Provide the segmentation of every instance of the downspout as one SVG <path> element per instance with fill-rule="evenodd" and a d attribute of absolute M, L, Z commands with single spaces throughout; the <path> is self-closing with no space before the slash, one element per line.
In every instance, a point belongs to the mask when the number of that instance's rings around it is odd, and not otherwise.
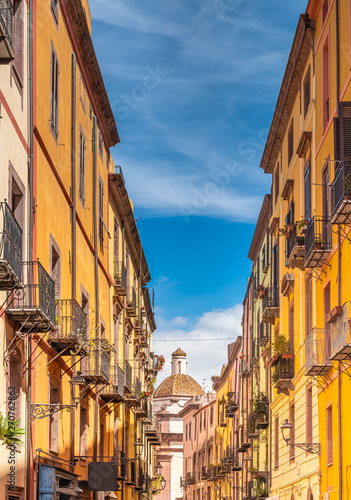
<path fill-rule="evenodd" d="M 29 215 L 28 226 L 28 251 L 29 261 L 33 260 L 33 178 L 33 144 L 34 140 L 33 133 L 33 52 L 33 0 L 29 0 L 29 7 L 28 19 L 29 59 L 29 133 L 30 152 L 29 161 L 29 170 L 28 174 L 29 182 L 29 203 L 28 211 Z M 28 337 L 28 350 L 27 352 L 29 369 L 27 371 L 27 417 L 26 428 L 27 428 L 26 439 L 26 499 L 30 500 L 31 496 L 31 469 L 32 465 L 31 446 L 32 439 L 31 418 L 31 407 L 32 401 L 31 386 L 32 380 L 31 367 L 32 347 L 31 334 Z"/>
<path fill-rule="evenodd" d="M 99 321 L 99 299 L 98 295 L 99 293 L 98 282 L 98 247 L 97 224 L 97 205 L 96 200 L 97 192 L 96 194 L 97 178 L 97 150 L 96 146 L 97 132 L 97 125 L 96 116 L 94 116 L 93 121 L 93 215 L 94 237 L 94 248 L 95 252 L 94 256 L 95 270 L 95 328 L 97 332 Z M 95 399 L 94 440 L 94 459 L 97 460 L 98 444 L 98 418 L 99 416 L 98 395 L 96 390 Z M 94 491 L 94 499 L 97 499 L 97 493 Z"/>
<path fill-rule="evenodd" d="M 342 500 L 343 496 L 343 467 L 342 444 L 342 416 L 341 403 L 342 405 L 341 396 L 341 363 L 339 360 L 338 379 L 338 439 L 339 479 L 339 500 Z M 337 117 L 340 117 L 340 52 L 339 15 L 339 0 L 336 0 L 335 4 L 336 14 L 336 83 Z M 341 246 L 340 225 L 338 228 L 338 305 L 341 306 Z"/>
<path fill-rule="evenodd" d="M 71 192 L 72 200 L 72 222 L 71 220 L 72 228 L 72 297 L 71 295 L 72 300 L 76 300 L 76 170 L 75 166 L 76 162 L 76 57 L 75 53 L 72 53 L 72 147 L 72 153 L 71 157 L 72 165 L 72 194 Z M 76 407 L 73 407 L 71 414 L 71 464 L 74 464 L 75 434 Z M 74 401 L 73 394 L 71 394 L 71 404 L 74 405 Z M 73 365 L 76 361 L 75 355 L 73 359 Z M 76 388 L 72 388 L 74 392 Z M 73 466 L 72 465 L 74 471 L 74 465 Z"/>

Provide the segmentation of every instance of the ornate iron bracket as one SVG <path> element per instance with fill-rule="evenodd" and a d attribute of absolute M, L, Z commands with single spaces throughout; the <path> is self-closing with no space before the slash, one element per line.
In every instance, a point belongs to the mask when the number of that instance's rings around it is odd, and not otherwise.
<path fill-rule="evenodd" d="M 59 411 L 64 410 L 68 411 L 66 412 L 71 412 L 75 406 L 76 405 L 65 405 L 54 403 L 52 404 L 31 404 L 31 417 L 36 419 L 40 419 L 48 417 Z"/>
<path fill-rule="evenodd" d="M 320 455 L 321 451 L 321 444 L 319 443 L 288 443 L 288 446 L 291 446 L 296 448 L 300 448 L 307 452 L 316 454 Z"/>

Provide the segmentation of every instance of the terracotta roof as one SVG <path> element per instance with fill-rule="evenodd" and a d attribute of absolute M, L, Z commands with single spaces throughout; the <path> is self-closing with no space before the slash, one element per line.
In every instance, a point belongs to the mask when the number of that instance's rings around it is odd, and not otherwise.
<path fill-rule="evenodd" d="M 154 398 L 160 397 L 171 396 L 187 396 L 200 395 L 205 394 L 199 383 L 194 380 L 190 375 L 182 374 L 174 374 L 166 378 L 155 391 Z"/>
<path fill-rule="evenodd" d="M 175 356 L 186 356 L 186 353 L 180 348 L 177 349 L 177 350 L 172 353 L 172 357 Z"/>

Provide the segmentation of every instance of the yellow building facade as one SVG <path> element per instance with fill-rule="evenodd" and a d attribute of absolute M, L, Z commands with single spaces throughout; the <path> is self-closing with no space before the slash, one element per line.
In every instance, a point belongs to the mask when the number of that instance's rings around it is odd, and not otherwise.
<path fill-rule="evenodd" d="M 153 296 L 147 286 L 150 276 L 121 169 L 115 167 L 109 150 L 120 140 L 91 39 L 91 19 L 88 1 L 70 1 L 30 2 L 29 11 L 21 10 L 28 36 L 24 36 L 29 63 L 22 76 L 32 84 L 23 90 L 22 105 L 12 90 L 6 98 L 6 127 L 9 131 L 8 142 L 18 146 L 12 152 L 8 149 L 7 159 L 16 169 L 1 164 L 1 172 L 9 172 L 9 181 L 2 199 L 11 197 L 10 204 L 1 202 L 2 217 L 0 231 L 6 246 L 0 255 L 3 303 L 0 322 L 8 338 L 4 347 L 5 369 L 2 396 L 14 385 L 7 404 L 7 412 L 16 398 L 16 418 L 26 430 L 23 449 L 16 448 L 16 491 L 10 491 L 5 479 L 1 485 L 1 497 L 31 500 L 57 498 L 67 495 L 71 498 L 139 498 L 141 494 L 150 496 L 153 472 L 153 447 L 159 442 L 152 415 L 152 395 L 157 373 L 165 361 L 152 352 L 152 335 L 156 327 L 153 310 Z M 2 55 L 16 62 L 16 54 L 11 53 L 10 27 Z M 9 62 L 8 78 L 20 77 L 18 68 Z M 3 478 L 9 465 L 3 461 Z M 21 240 L 21 231 L 29 237 Z M 24 10 L 27 3 L 19 2 Z"/>

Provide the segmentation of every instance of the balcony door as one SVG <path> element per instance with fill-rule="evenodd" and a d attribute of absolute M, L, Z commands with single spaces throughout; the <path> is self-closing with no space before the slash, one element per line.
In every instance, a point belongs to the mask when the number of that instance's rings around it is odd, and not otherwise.
<path fill-rule="evenodd" d="M 330 174 L 329 161 L 323 170 L 322 181 L 322 192 L 323 214 L 323 241 L 329 244 L 331 243 L 331 225 L 330 221 L 331 209 L 331 201 L 330 178 Z"/>

